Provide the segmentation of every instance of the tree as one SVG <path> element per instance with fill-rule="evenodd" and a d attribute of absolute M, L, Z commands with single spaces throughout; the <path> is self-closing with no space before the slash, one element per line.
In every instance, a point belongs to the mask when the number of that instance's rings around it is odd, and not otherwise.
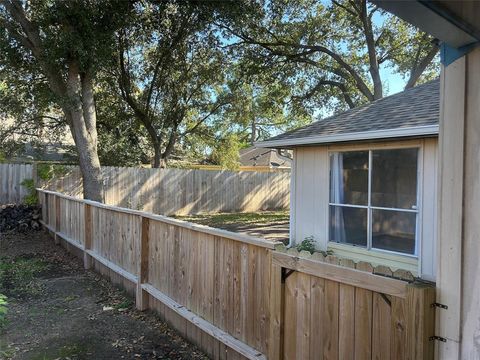
<path fill-rule="evenodd" d="M 235 39 L 237 48 L 250 47 L 249 55 L 266 68 L 274 67 L 294 79 L 298 92 L 296 99 L 317 107 L 326 104 L 332 105 L 332 98 L 337 100 L 332 106 L 342 108 L 346 105 L 351 108 L 365 102 L 372 101 L 384 97 L 385 91 L 382 76 L 382 68 L 391 68 L 406 79 L 406 89 L 436 76 L 438 68 L 434 60 L 439 48 L 432 38 L 399 19 L 385 13 L 381 9 L 365 0 L 333 0 L 328 4 L 318 0 L 278 0 L 266 2 L 265 6 L 258 6 L 257 15 L 238 23 L 233 22 L 218 24 Z"/>
<path fill-rule="evenodd" d="M 219 47 L 219 41 L 210 21 L 214 9 L 195 2 L 184 2 L 168 1 L 158 4 L 148 4 L 138 15 L 138 25 L 122 32 L 118 38 L 119 71 L 119 85 L 122 96 L 133 112 L 134 116 L 147 132 L 154 151 L 153 167 L 163 167 L 177 143 L 189 135 L 200 131 L 226 107 L 230 104 L 233 98 L 228 86 L 225 69 L 227 65 L 224 54 Z"/>
<path fill-rule="evenodd" d="M 32 74 L 40 74 L 47 85 L 56 104 L 62 111 L 73 136 L 78 151 L 80 168 L 82 172 L 85 198 L 99 201 L 103 201 L 103 185 L 97 148 L 96 112 L 94 94 L 94 81 L 97 72 L 110 57 L 115 32 L 128 17 L 130 2 L 105 0 L 97 1 L 55 1 L 30 3 L 17 0 L 0 0 L 0 50 L 5 52 L 3 67 L 9 67 Z"/>
<path fill-rule="evenodd" d="M 221 166 L 222 168 L 230 170 L 238 170 L 240 166 L 240 157 L 239 152 L 242 147 L 240 142 L 236 134 L 229 134 L 219 141 L 216 146 L 213 150 L 211 155 L 211 159 L 213 163 Z"/>

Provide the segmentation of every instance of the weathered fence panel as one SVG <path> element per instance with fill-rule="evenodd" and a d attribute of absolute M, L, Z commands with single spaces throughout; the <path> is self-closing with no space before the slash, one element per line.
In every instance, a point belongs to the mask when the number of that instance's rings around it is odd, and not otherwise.
<path fill-rule="evenodd" d="M 364 359 L 433 359 L 433 354 L 434 316 L 435 288 L 429 285 L 410 284 L 405 281 L 373 274 L 370 264 L 347 262 L 342 266 L 331 256 L 300 254 L 294 251 L 282 252 L 274 249 L 277 244 L 260 239 L 185 222 L 159 215 L 99 203 L 39 189 L 45 225 L 59 242 L 66 242 L 67 248 L 81 251 L 86 269 L 93 267 L 136 294 L 136 305 L 140 310 L 155 309 L 183 335 L 198 345 L 214 359 Z"/>
<path fill-rule="evenodd" d="M 262 172 L 242 171 L 238 172 L 222 171 L 171 169 L 154 169 L 103 167 L 102 172 L 104 177 L 105 203 L 112 205 L 167 215 L 182 215 L 221 212 L 251 212 L 263 210 L 277 210 L 288 209 L 290 193 L 290 173 L 285 171 L 275 172 Z M 47 189 L 64 193 L 73 196 L 82 197 L 82 187 L 81 174 L 78 167 L 66 167 L 66 174 L 51 180 L 43 186 Z"/>
<path fill-rule="evenodd" d="M 26 179 L 33 179 L 33 166 L 29 164 L 4 164 L 0 163 L 0 204 L 15 203 L 21 203 L 26 195 L 28 194 L 28 190 L 20 184 Z"/>

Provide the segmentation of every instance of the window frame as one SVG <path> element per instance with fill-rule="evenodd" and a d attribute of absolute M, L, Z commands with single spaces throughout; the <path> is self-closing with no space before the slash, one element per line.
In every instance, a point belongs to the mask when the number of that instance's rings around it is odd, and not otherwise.
<path fill-rule="evenodd" d="M 410 143 L 400 144 L 375 144 L 350 146 L 346 145 L 342 146 L 330 146 L 327 151 L 328 159 L 328 191 L 327 220 L 326 224 L 330 224 L 330 209 L 334 206 L 367 209 L 367 247 L 346 243 L 339 243 L 331 240 L 330 233 L 330 225 L 326 226 L 326 230 L 327 244 L 332 244 L 363 249 L 369 252 L 373 252 L 391 254 L 397 256 L 403 256 L 417 259 L 421 259 L 421 236 L 422 206 L 421 202 L 422 196 L 423 172 L 423 147 L 421 143 L 414 144 Z M 372 206 L 371 201 L 372 177 L 372 151 L 395 150 L 397 149 L 417 149 L 417 170 L 416 209 L 406 209 Z M 362 151 L 368 151 L 368 200 L 367 205 L 341 204 L 335 203 L 330 201 L 331 180 L 331 165 L 330 156 L 335 153 L 350 152 L 359 152 Z M 415 231 L 415 250 L 414 254 L 403 253 L 389 250 L 372 247 L 372 214 L 373 210 L 397 211 L 416 214 Z"/>

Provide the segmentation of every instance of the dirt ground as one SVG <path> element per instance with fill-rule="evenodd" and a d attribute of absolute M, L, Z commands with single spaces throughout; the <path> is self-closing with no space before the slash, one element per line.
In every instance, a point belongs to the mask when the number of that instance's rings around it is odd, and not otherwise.
<path fill-rule="evenodd" d="M 289 237 L 289 211 L 262 211 L 264 212 L 246 213 L 225 213 L 187 216 L 178 216 L 179 219 L 218 228 L 262 238 L 269 240 L 283 241 L 287 245 Z"/>
<path fill-rule="evenodd" d="M 58 246 L 43 232 L 43 231 L 25 234 L 0 234 L 0 292 L 8 297 L 8 310 L 6 323 L 0 323 L 0 359 L 27 359 L 31 360 L 76 359 L 208 359 L 196 348 L 187 342 L 151 312 L 142 313 L 135 310 L 133 300 L 93 271 L 85 271 L 80 261 Z"/>

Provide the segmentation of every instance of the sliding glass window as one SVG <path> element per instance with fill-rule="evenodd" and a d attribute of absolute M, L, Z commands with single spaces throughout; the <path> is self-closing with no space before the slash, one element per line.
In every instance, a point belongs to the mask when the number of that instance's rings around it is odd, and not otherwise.
<path fill-rule="evenodd" d="M 330 241 L 364 247 L 368 249 L 375 249 L 396 252 L 405 254 L 416 255 L 416 233 L 418 213 L 417 197 L 418 177 L 418 148 L 413 148 L 400 149 L 334 152 L 330 154 L 330 188 L 329 235 Z"/>

